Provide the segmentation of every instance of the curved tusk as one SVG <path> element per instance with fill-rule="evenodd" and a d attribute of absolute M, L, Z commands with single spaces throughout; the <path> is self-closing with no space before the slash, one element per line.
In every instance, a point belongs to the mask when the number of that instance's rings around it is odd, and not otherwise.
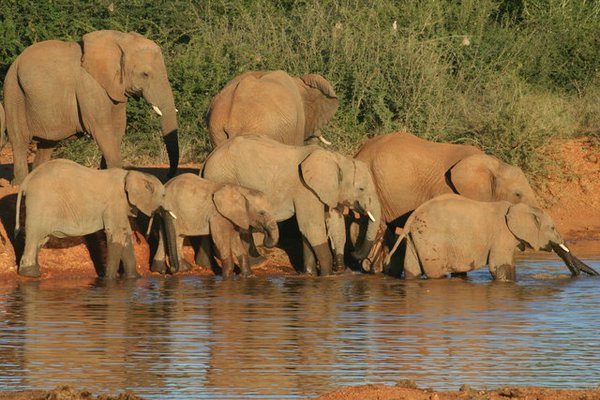
<path fill-rule="evenodd" d="M 376 222 L 376 221 L 373 215 L 370 211 L 367 211 L 367 214 L 369 218 L 372 222 Z"/>
<path fill-rule="evenodd" d="M 318 136 L 319 140 L 325 144 L 327 145 L 331 145 L 333 143 L 329 141 L 322 136 Z"/>
<path fill-rule="evenodd" d="M 152 226 L 154 217 L 154 213 L 150 218 L 147 229 L 145 237 L 148 238 L 148 235 L 149 237 Z"/>
<path fill-rule="evenodd" d="M 175 107 L 175 112 L 177 113 L 180 111 L 176 108 Z"/>
<path fill-rule="evenodd" d="M 154 112 L 160 116 L 162 116 L 163 115 L 159 107 L 158 107 L 154 105 L 152 105 L 152 110 L 153 108 Z"/>
<path fill-rule="evenodd" d="M 566 252 L 568 253 L 571 251 L 563 244 L 561 244 L 559 245 L 561 249 L 562 249 Z"/>
<path fill-rule="evenodd" d="M 174 219 L 177 219 L 177 216 L 170 210 L 166 210 L 169 215 Z"/>

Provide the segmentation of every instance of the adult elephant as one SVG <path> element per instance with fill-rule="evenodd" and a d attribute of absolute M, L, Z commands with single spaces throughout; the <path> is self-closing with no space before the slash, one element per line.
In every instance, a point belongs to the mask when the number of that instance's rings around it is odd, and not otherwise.
<path fill-rule="evenodd" d="M 254 134 L 267 136 L 284 144 L 301 145 L 312 137 L 317 137 L 326 144 L 331 144 L 322 137 L 320 129 L 328 123 L 337 110 L 339 102 L 333 87 L 325 78 L 317 74 L 308 74 L 298 77 L 292 77 L 285 71 L 252 71 L 239 75 L 229 82 L 213 99 L 210 105 L 207 117 L 208 128 L 214 147 L 229 138 L 244 134 Z"/>
<path fill-rule="evenodd" d="M 363 240 L 357 246 L 354 256 L 360 260 L 367 255 L 374 241 L 380 222 L 380 207 L 371 176 L 366 165 L 359 161 L 322 148 L 316 145 L 304 146 L 290 146 L 262 136 L 252 135 L 244 135 L 230 139 L 215 149 L 208 157 L 201 172 L 203 177 L 217 182 L 235 184 L 263 192 L 273 207 L 272 214 L 277 221 L 282 221 L 290 218 L 295 214 L 303 240 L 303 263 L 305 272 L 314 274 L 318 260 L 321 275 L 329 275 L 332 271 L 333 263 L 331 251 L 328 242 L 327 213 L 346 205 L 360 213 L 369 215 L 371 220 Z"/>
<path fill-rule="evenodd" d="M 6 111 L 8 136 L 13 148 L 14 166 L 14 184 L 20 184 L 28 174 L 27 157 L 28 144 L 35 138 L 39 141 L 33 168 L 48 160 L 57 142 L 78 133 L 88 132 L 97 143 L 108 167 L 121 167 L 120 145 L 126 128 L 126 105 L 128 97 L 143 97 L 161 117 L 161 129 L 169 158 L 170 165 L 169 176 L 175 175 L 179 157 L 176 111 L 174 100 L 161 51 L 157 44 L 139 34 L 103 30 L 85 34 L 80 43 L 51 40 L 37 43 L 27 48 L 18 56 L 9 69 L 4 82 L 4 99 Z"/>
<path fill-rule="evenodd" d="M 448 193 L 460 194 L 468 198 L 481 201 L 495 201 L 504 200 L 514 203 L 523 203 L 533 206 L 538 205 L 535 194 L 523 172 L 519 168 L 505 163 L 473 146 L 457 144 L 438 143 L 425 140 L 408 133 L 399 132 L 372 137 L 360 149 L 354 158 L 364 162 L 369 166 L 382 207 L 382 219 L 388 226 L 387 244 L 390 244 L 393 228 L 402 227 L 412 212 L 423 203 L 437 196 Z M 381 265 L 369 266 L 377 270 Z M 377 257 L 370 256 L 371 261 Z"/>

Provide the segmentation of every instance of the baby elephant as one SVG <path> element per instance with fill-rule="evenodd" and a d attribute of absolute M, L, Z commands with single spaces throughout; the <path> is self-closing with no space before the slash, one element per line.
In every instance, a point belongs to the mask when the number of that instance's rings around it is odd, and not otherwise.
<path fill-rule="evenodd" d="M 272 247 L 277 243 L 279 236 L 278 226 L 271 213 L 270 203 L 261 192 L 235 185 L 215 183 L 193 174 L 183 174 L 172 179 L 166 184 L 165 207 L 173 212 L 164 214 L 167 235 L 170 236 L 170 224 L 174 225 L 174 239 L 167 237 L 166 244 L 175 243 L 175 248 L 169 248 L 169 257 L 174 271 L 184 271 L 190 269 L 190 265 L 183 258 L 183 244 L 185 236 L 211 235 L 219 258 L 222 262 L 222 273 L 225 278 L 231 278 L 236 261 L 243 276 L 251 275 L 247 250 L 240 239 L 239 230 L 247 231 L 250 226 L 265 234 L 265 247 Z M 164 273 L 167 269 L 163 234 L 161 230 L 158 249 L 152 264 L 151 271 Z"/>
<path fill-rule="evenodd" d="M 25 195 L 26 216 L 25 225 L 25 246 L 24 253 L 19 264 L 18 273 L 24 276 L 37 277 L 41 275 L 37 259 L 39 250 L 51 235 L 59 238 L 85 235 L 104 229 L 107 238 L 108 248 L 105 274 L 105 278 L 116 278 L 120 261 L 123 263 L 125 277 L 138 277 L 132 240 L 132 232 L 128 218 L 134 208 L 149 216 L 162 205 L 164 200 L 164 187 L 156 177 L 144 173 L 116 168 L 101 170 L 90 169 L 68 160 L 57 159 L 44 163 L 34 170 L 22 183 L 17 197 L 15 234 L 18 234 L 21 198 Z"/>
<path fill-rule="evenodd" d="M 385 261 L 389 264 L 391 257 L 402 240 L 406 239 L 407 245 L 404 261 L 404 278 L 417 278 L 425 275 L 429 278 L 439 278 L 451 273 L 464 273 L 481 267 L 488 264 L 492 278 L 502 281 L 514 281 L 516 277 L 514 255 L 516 247 L 522 250 L 526 247 L 547 251 L 554 250 L 565 262 L 573 274 L 578 275 L 580 270 L 594 276 L 598 273 L 571 255 L 550 217 L 540 209 L 523 204 L 512 204 L 506 201 L 492 202 L 479 202 L 454 194 L 440 195 L 418 207 L 408 219 L 404 229 Z M 397 266 L 390 266 L 390 273 L 398 274 Z"/>

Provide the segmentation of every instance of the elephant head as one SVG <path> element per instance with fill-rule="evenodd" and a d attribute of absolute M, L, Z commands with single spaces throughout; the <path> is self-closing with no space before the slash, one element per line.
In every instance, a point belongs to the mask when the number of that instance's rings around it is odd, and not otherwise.
<path fill-rule="evenodd" d="M 218 212 L 237 226 L 246 231 L 250 226 L 265 234 L 265 246 L 270 248 L 277 244 L 279 237 L 279 232 L 277 223 L 270 211 L 271 207 L 266 197 L 261 192 L 231 185 L 225 185 L 213 194 L 213 201 Z"/>
<path fill-rule="evenodd" d="M 302 161 L 300 166 L 302 178 L 305 184 L 317 195 L 320 200 L 330 208 L 334 208 L 340 205 L 345 205 L 364 215 L 368 215 L 370 220 L 363 243 L 357 243 L 353 256 L 358 259 L 365 258 L 373 245 L 381 220 L 381 208 L 372 177 L 368 168 L 364 162 L 346 157 L 340 154 L 321 149 L 317 149 Z"/>
<path fill-rule="evenodd" d="M 166 68 L 160 48 L 156 43 L 136 33 L 127 33 L 105 30 L 88 33 L 82 37 L 83 54 L 82 59 L 82 66 L 102 87 L 114 102 L 121 103 L 126 102 L 128 96 L 143 97 L 161 118 L 161 129 L 169 158 L 170 166 L 169 176 L 174 176 L 178 165 L 179 157 L 176 111 L 173 94 L 168 80 Z"/>
<path fill-rule="evenodd" d="M 577 275 L 582 271 L 590 275 L 599 275 L 596 271 L 572 255 L 561 236 L 557 231 L 554 223 L 548 214 L 536 207 L 532 207 L 524 204 L 517 204 L 509 207 L 506 217 L 506 223 L 508 228 L 511 232 L 521 243 L 521 247 L 530 247 L 535 250 L 549 251 L 554 250 L 563 260 L 573 275 Z"/>
<path fill-rule="evenodd" d="M 515 204 L 520 202 L 537 207 L 538 203 L 534 192 L 525 175 L 520 168 L 507 164 L 490 155 L 480 154 L 474 154 L 463 159 L 450 168 L 446 175 L 447 181 L 456 193 L 475 200 L 484 201 L 496 201 L 505 200 Z"/>
<path fill-rule="evenodd" d="M 163 205 L 165 192 L 164 186 L 155 176 L 136 171 L 130 171 L 126 174 L 125 181 L 125 190 L 129 204 L 137 209 L 147 216 L 151 216 L 157 209 Z"/>
<path fill-rule="evenodd" d="M 333 87 L 330 82 L 320 75 L 316 74 L 307 74 L 294 79 L 299 89 L 304 104 L 305 126 L 304 139 L 306 140 L 312 137 L 317 137 L 326 144 L 331 144 L 322 137 L 320 130 L 323 127 L 329 122 L 337 110 L 339 105 L 339 101 Z"/>

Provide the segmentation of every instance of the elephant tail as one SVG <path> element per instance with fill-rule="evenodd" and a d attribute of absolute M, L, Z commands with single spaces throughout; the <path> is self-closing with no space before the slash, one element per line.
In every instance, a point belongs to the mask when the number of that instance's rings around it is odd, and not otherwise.
<path fill-rule="evenodd" d="M 24 185 L 25 184 L 22 184 L 18 192 L 16 205 L 15 220 L 14 236 L 16 239 L 20 233 L 20 216 L 21 204 L 22 196 L 25 190 Z"/>
<path fill-rule="evenodd" d="M 392 257 L 393 255 L 396 251 L 402 241 L 406 238 L 408 230 L 404 229 L 400 235 L 398 237 L 394 245 L 385 259 L 384 264 L 385 265 L 389 265 Z"/>

